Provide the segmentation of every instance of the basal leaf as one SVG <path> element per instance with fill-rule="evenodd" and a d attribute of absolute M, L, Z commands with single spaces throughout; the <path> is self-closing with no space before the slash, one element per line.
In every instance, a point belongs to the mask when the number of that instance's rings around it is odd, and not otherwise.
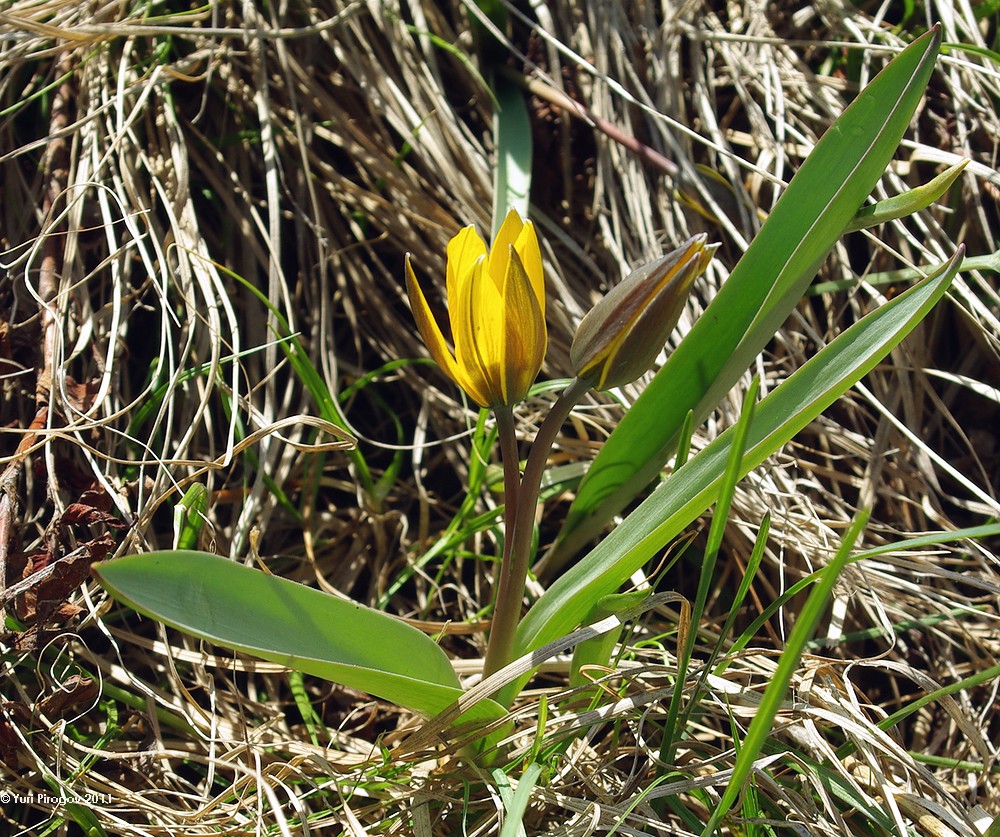
<path fill-rule="evenodd" d="M 433 715 L 450 706 L 463 692 L 445 652 L 429 637 L 393 616 L 205 552 L 174 550 L 135 555 L 94 564 L 94 573 L 113 596 L 137 611 L 201 639 L 363 691 L 426 715 Z M 493 701 L 483 701 L 463 718 L 494 719 L 504 713 Z"/>

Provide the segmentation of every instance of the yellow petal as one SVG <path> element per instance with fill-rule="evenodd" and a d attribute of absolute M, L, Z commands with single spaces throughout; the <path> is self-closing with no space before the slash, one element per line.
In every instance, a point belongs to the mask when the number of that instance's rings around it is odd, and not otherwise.
<path fill-rule="evenodd" d="M 408 253 L 405 258 L 406 287 L 414 318 L 421 335 L 433 358 L 452 379 L 459 383 L 457 361 L 448 348 L 443 335 L 431 311 L 424 294 L 415 276 Z"/>
<path fill-rule="evenodd" d="M 502 306 L 504 312 L 501 381 L 501 390 L 504 404 L 510 405 L 523 400 L 539 372 L 547 345 L 547 336 L 544 317 L 532 283 L 512 245 L 509 252 L 508 271 L 505 279 Z"/>
<path fill-rule="evenodd" d="M 488 343 L 488 335 L 483 332 L 482 312 L 497 308 L 494 300 L 482 301 L 483 290 L 492 291 L 494 297 L 498 296 L 486 274 L 486 257 L 482 256 L 457 277 L 458 297 L 450 299 L 452 328 L 456 349 L 456 358 L 460 376 L 457 380 L 470 396 L 482 406 L 492 406 L 495 402 L 497 387 L 491 378 L 487 359 L 496 352 Z"/>
<path fill-rule="evenodd" d="M 461 230 L 447 245 L 447 296 L 454 355 L 433 316 L 407 257 L 406 266 L 407 288 L 417 325 L 433 357 L 451 378 L 482 406 L 511 405 L 523 399 L 541 368 L 546 346 L 544 283 L 541 255 L 534 227 L 512 210 L 502 224 L 491 250 L 471 225 Z"/>
<path fill-rule="evenodd" d="M 447 246 L 447 279 L 446 292 L 450 307 L 453 300 L 462 296 L 463 292 L 459 284 L 462 279 L 470 276 L 472 267 L 478 259 L 487 254 L 487 247 L 483 240 L 476 232 L 474 227 L 470 225 L 464 228 L 450 240 Z"/>
<path fill-rule="evenodd" d="M 530 281 L 543 318 L 545 313 L 545 296 L 544 275 L 541 252 L 534 226 L 532 222 L 528 221 L 523 226 L 514 244 L 514 248 Z"/>
<path fill-rule="evenodd" d="M 507 214 L 492 243 L 489 260 L 489 272 L 498 290 L 502 289 L 508 269 L 510 248 L 517 240 L 523 229 L 524 224 L 516 210 L 511 209 Z"/>

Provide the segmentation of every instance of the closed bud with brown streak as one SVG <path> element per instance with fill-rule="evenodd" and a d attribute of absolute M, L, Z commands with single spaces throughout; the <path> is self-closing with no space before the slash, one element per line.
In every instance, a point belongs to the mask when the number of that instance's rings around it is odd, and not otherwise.
<path fill-rule="evenodd" d="M 694 281 L 706 268 L 718 245 L 706 245 L 707 236 L 702 234 L 691 238 L 679 248 L 633 271 L 592 308 L 580 323 L 571 348 L 571 362 L 576 376 L 591 381 L 594 388 L 602 391 L 633 382 L 650 367 L 676 325 Z"/>

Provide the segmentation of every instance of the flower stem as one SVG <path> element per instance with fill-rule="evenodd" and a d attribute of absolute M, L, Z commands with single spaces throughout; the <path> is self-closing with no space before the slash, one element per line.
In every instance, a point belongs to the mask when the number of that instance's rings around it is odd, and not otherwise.
<path fill-rule="evenodd" d="M 506 404 L 495 408 L 495 414 L 497 425 L 504 479 L 504 536 L 501 569 L 508 564 L 512 546 L 512 533 L 518 502 L 520 484 L 521 480 L 516 432 L 512 408 Z"/>
<path fill-rule="evenodd" d="M 498 408 L 496 414 L 505 474 L 506 527 L 503 558 L 498 576 L 495 609 L 485 658 L 484 677 L 492 674 L 513 660 L 517 626 L 520 621 L 522 603 L 531 554 L 531 540 L 541 481 L 550 452 L 560 429 L 573 408 L 591 387 L 591 382 L 575 378 L 557 399 L 541 425 L 529 452 L 519 488 L 512 502 L 509 486 L 512 471 L 517 485 L 517 453 L 512 414 L 508 408 Z M 512 449 L 513 469 L 508 464 L 508 448 Z M 504 438 L 508 433 L 510 438 L 506 443 Z"/>

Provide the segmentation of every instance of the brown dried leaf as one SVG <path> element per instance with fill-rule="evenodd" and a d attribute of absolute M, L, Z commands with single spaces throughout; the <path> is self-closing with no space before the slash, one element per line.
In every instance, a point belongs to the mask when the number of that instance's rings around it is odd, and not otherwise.
<path fill-rule="evenodd" d="M 99 687 L 96 681 L 91 678 L 78 675 L 71 675 L 65 682 L 61 684 L 58 690 L 39 701 L 36 707 L 39 712 L 46 715 L 58 715 L 75 705 L 92 703 L 99 691 Z"/>
<path fill-rule="evenodd" d="M 16 770 L 18 766 L 17 754 L 21 744 L 20 739 L 16 733 L 11 718 L 22 724 L 27 724 L 30 720 L 30 711 L 23 703 L 10 701 L 2 704 L 3 714 L 0 718 L 0 761 L 11 770 Z"/>
<path fill-rule="evenodd" d="M 93 406 L 100 389 L 100 378 L 92 378 L 83 383 L 77 382 L 73 377 L 66 375 L 64 381 L 64 388 L 69 404 L 76 410 L 87 413 Z"/>

